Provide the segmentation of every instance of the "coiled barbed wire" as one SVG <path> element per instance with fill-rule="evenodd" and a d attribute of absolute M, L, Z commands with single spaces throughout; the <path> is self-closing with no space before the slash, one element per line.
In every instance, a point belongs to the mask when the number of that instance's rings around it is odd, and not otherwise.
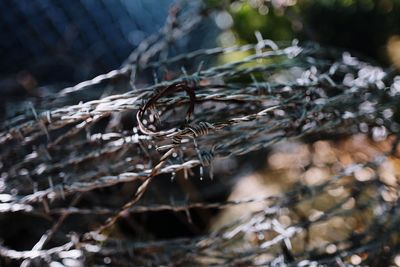
<path fill-rule="evenodd" d="M 21 146 L 28 148 L 37 142 L 41 136 L 48 135 L 43 129 L 43 124 L 51 135 L 56 131 L 63 129 L 69 129 L 45 145 L 41 147 L 50 155 L 59 148 L 69 139 L 73 140 L 95 126 L 101 120 L 110 116 L 111 112 L 137 112 L 137 127 L 144 135 L 138 135 L 138 140 L 148 139 L 152 142 L 155 135 L 161 138 L 162 145 L 154 144 L 158 151 L 169 146 L 164 143 L 169 140 L 174 146 L 187 145 L 181 141 L 192 136 L 196 138 L 200 148 L 204 146 L 204 141 L 216 145 L 215 141 L 221 138 L 225 140 L 223 144 L 218 144 L 215 148 L 216 155 L 225 156 L 235 154 L 243 154 L 284 138 L 302 136 L 311 132 L 329 131 L 344 123 L 351 125 L 351 121 L 367 119 L 375 125 L 376 117 L 392 106 L 390 101 L 381 104 L 372 111 L 349 111 L 364 103 L 370 103 L 368 96 L 373 87 L 351 89 L 352 84 L 346 85 L 336 82 L 325 89 L 321 80 L 306 80 L 309 78 L 300 78 L 295 81 L 290 81 L 288 85 L 266 82 L 274 91 L 260 96 L 253 93 L 261 87 L 259 82 L 248 84 L 242 86 L 230 83 L 215 85 L 210 84 L 200 86 L 194 90 L 185 83 L 172 82 L 170 86 L 159 89 L 159 85 L 155 85 L 155 93 L 149 94 L 147 89 L 104 98 L 38 115 L 36 119 L 5 131 L 0 134 L 4 150 L 3 159 L 8 156 L 17 140 L 22 139 Z M 194 114 L 194 122 L 182 128 L 172 128 L 166 132 L 162 131 L 149 132 L 142 122 L 144 113 L 150 106 L 169 107 L 179 107 L 187 105 L 187 99 L 178 91 L 187 89 L 190 91 L 189 114 L 197 107 L 216 101 L 217 106 L 209 106 Z M 119 141 L 115 141 L 112 150 L 110 146 L 104 149 L 102 153 L 111 153 L 119 151 L 118 147 L 125 147 L 125 134 Z M 311 51 L 308 47 L 303 57 L 302 52 L 285 60 L 309 60 Z M 357 73 L 355 66 L 339 62 L 333 64 L 342 64 L 343 71 Z M 40 156 L 25 158 L 23 165 L 40 162 Z M 248 58 L 256 61 L 263 57 L 258 56 L 248 56 L 241 64 L 251 62 Z M 279 55 L 284 55 L 283 51 L 291 51 L 291 49 L 272 50 L 270 55 L 275 52 Z M 326 97 L 333 86 L 337 92 L 335 96 Z M 75 157 L 67 161 L 76 164 L 84 161 Z M 200 76 L 209 70 L 204 70 L 199 75 L 203 81 L 210 82 L 207 76 Z M 140 108 L 140 103 L 144 97 L 149 97 L 147 104 Z M 348 102 L 348 109 L 340 110 L 343 101 Z M 202 113 L 210 117 L 214 116 L 214 122 L 208 122 Z M 316 98 L 316 102 L 304 103 L 304 99 L 312 98 Z M 239 62 L 234 64 L 226 64 L 223 69 L 234 66 L 240 66 Z M 61 154 L 51 155 L 54 160 L 61 160 Z M 247 139 L 252 141 L 243 147 L 243 141 Z M 389 90 L 379 90 L 379 94 L 389 93 Z M 325 66 L 319 72 L 330 77 L 328 73 L 324 73 Z M 143 147 L 137 141 L 132 147 Z M 238 112 L 243 114 L 237 117 L 230 115 Z M 248 135 L 244 138 L 245 128 L 249 129 Z M 344 119 L 343 113 L 353 114 Z M 225 109 L 225 104 L 236 108 Z M 199 153 L 190 153 L 186 156 L 195 156 Z M 315 48 L 315 53 L 320 54 L 319 48 Z M 367 66 L 366 63 L 360 63 L 360 67 Z M 256 107 L 261 111 L 253 112 Z M 338 69 L 334 75 L 340 75 Z M 163 113 L 171 112 L 167 108 Z M 108 145 L 109 140 L 102 145 Z M 389 125 L 386 129 L 394 128 Z M 384 123 L 389 121 L 383 118 Z M 177 95 L 170 96 L 172 92 Z M 281 71 L 279 66 L 276 71 Z M 337 79 L 333 76 L 329 79 Z M 226 121 L 222 120 L 225 115 Z M 314 114 L 319 114 L 320 118 Z"/>
<path fill-rule="evenodd" d="M 42 112 L 32 116 L 21 117 L 4 124 L 0 133 L 1 154 L 0 213 L 23 211 L 28 214 L 54 214 L 75 209 L 60 207 L 73 195 L 94 193 L 99 189 L 134 182 L 138 184 L 132 200 L 118 208 L 104 207 L 103 213 L 111 217 L 93 232 L 89 230 L 64 245 L 45 250 L 31 251 L 16 251 L 0 246 L 1 257 L 21 260 L 25 259 L 58 260 L 71 257 L 81 262 L 90 261 L 96 262 L 107 255 L 116 261 L 119 255 L 127 256 L 130 245 L 140 252 L 137 256 L 137 264 L 147 256 L 146 249 L 176 247 L 175 240 L 156 243 L 127 241 L 126 247 L 120 248 L 112 238 L 101 240 L 103 233 L 135 206 L 157 175 L 178 173 L 199 167 L 200 177 L 204 176 L 203 167 L 213 168 L 213 161 L 223 158 L 247 154 L 283 141 L 312 137 L 318 140 L 323 138 L 319 135 L 367 133 L 377 140 L 398 134 L 399 126 L 396 120 L 396 106 L 398 102 L 398 81 L 383 69 L 339 51 L 325 49 L 316 45 L 293 43 L 271 49 L 255 45 L 197 51 L 164 61 L 178 64 L 182 60 L 189 58 L 232 53 L 236 51 L 249 51 L 249 55 L 235 62 L 217 62 L 192 75 L 177 73 L 175 79 L 123 93 Z M 165 259 L 187 262 L 204 262 L 200 257 L 206 254 L 215 265 L 257 264 L 272 265 L 282 264 L 293 265 L 319 264 L 316 255 L 322 256 L 321 264 L 328 264 L 339 259 L 348 263 L 348 253 L 370 253 L 381 244 L 391 244 L 386 235 L 380 239 L 371 235 L 366 228 L 353 242 L 346 239 L 337 241 L 334 256 L 306 246 L 301 250 L 289 249 L 287 243 L 308 230 L 310 225 L 328 221 L 336 216 L 347 218 L 351 212 L 361 212 L 369 208 L 383 210 L 382 220 L 375 216 L 369 226 L 374 229 L 385 226 L 392 234 L 398 221 L 398 203 L 384 201 L 380 196 L 373 194 L 366 203 L 356 189 L 366 194 L 373 188 L 383 193 L 390 189 L 380 178 L 378 159 L 365 165 L 375 171 L 376 177 L 367 182 L 357 182 L 354 165 L 330 177 L 330 181 L 315 187 L 300 187 L 272 198 L 276 201 L 266 210 L 252 213 L 250 217 L 236 221 L 222 229 L 195 239 L 185 241 L 191 251 L 179 250 L 180 260 L 166 252 Z M 343 186 L 346 194 L 323 212 L 312 216 L 300 215 L 295 203 L 303 203 L 325 193 L 331 186 L 335 188 Z M 249 245 L 241 252 L 228 245 L 228 240 L 238 239 L 245 240 L 245 233 L 264 237 L 254 246 Z M 116 113 L 128 118 L 128 126 L 119 130 L 107 128 L 111 116 Z M 66 96 L 98 83 L 99 79 L 62 92 Z M 293 220 L 289 226 L 282 226 L 278 220 L 283 211 Z M 343 208 L 348 200 L 361 205 L 349 209 Z M 158 68 L 159 63 L 143 63 L 143 68 Z M 159 117 L 159 126 L 156 118 L 149 111 L 153 106 Z M 80 255 L 85 255 L 85 259 L 69 255 L 74 251 Z M 161 264 L 169 261 L 163 259 L 153 260 Z M 218 247 L 225 249 L 226 254 L 222 256 Z M 357 241 L 364 246 L 355 247 Z M 87 212 L 81 209 L 74 213 Z"/>

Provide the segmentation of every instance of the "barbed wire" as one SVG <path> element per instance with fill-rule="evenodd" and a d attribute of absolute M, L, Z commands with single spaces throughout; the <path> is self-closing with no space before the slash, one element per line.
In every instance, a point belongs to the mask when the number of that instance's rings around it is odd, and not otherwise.
<path fill-rule="evenodd" d="M 0 135 L 0 214 L 16 212 L 44 217 L 60 217 L 51 230 L 30 251 L 19 251 L 0 246 L 0 257 L 35 264 L 74 261 L 82 265 L 97 265 L 106 260 L 122 266 L 129 262 L 147 266 L 162 265 L 170 262 L 183 266 L 190 264 L 216 266 L 309 266 L 374 264 L 374 255 L 385 255 L 392 260 L 398 251 L 398 231 L 396 227 L 399 219 L 398 186 L 386 183 L 379 169 L 382 163 L 397 156 L 393 153 L 337 170 L 324 183 L 314 186 L 299 183 L 280 195 L 212 203 L 202 202 L 177 204 L 138 204 L 155 179 L 165 179 L 166 174 L 173 176 L 179 172 L 187 174 L 197 168 L 202 180 L 206 167 L 211 178 L 215 160 L 243 155 L 289 140 L 321 140 L 323 135 L 353 135 L 359 133 L 370 134 L 374 140 L 387 140 L 389 135 L 398 135 L 397 109 L 399 80 L 390 72 L 341 51 L 308 43 L 276 43 L 258 38 L 259 43 L 225 48 L 203 49 L 169 58 L 165 52 L 170 42 L 184 35 L 200 22 L 201 16 L 179 18 L 179 9 L 172 9 L 165 28 L 145 41 L 119 69 L 62 90 L 47 100 L 53 109 L 38 112 L 33 108 L 30 113 L 2 123 Z M 257 202 L 268 202 L 265 208 L 233 222 L 219 230 L 191 239 L 139 242 L 106 235 L 125 214 L 162 211 L 185 212 L 190 219 L 190 209 L 222 209 Z M 174 74 L 173 79 L 138 88 L 134 80 L 144 71 L 167 67 L 194 59 L 213 58 L 212 64 L 201 68 L 189 75 L 186 70 Z M 106 195 L 99 190 L 127 183 L 134 184 L 133 197 L 124 204 L 116 206 L 77 207 L 78 201 L 71 202 L 71 195 L 77 199 L 90 193 Z M 62 236 L 66 244 L 43 249 L 68 215 L 85 216 L 104 216 L 109 218 L 95 227 L 71 236 Z M 346 221 L 358 216 L 357 224 L 342 238 L 327 241 L 318 247 L 311 244 L 310 232 L 314 225 L 325 225 L 339 217 L 344 226 Z M 127 92 L 67 105 L 70 95 L 79 95 L 93 87 L 121 76 L 125 77 L 123 82 Z M 311 206 L 335 187 L 344 192 L 320 211 Z M 374 173 L 373 178 L 363 181 L 356 178 L 355 171 L 369 167 Z M 237 52 L 246 53 L 241 60 L 225 63 L 218 56 L 228 56 Z M 394 245 L 390 251 L 384 248 Z"/>

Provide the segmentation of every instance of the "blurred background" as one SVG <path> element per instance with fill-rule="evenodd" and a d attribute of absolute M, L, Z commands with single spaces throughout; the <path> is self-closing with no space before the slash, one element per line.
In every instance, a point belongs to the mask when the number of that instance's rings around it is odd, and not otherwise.
<path fill-rule="evenodd" d="M 68 2 L 43 0 L 21 1 L 1 0 L 0 33 L 0 75 L 3 83 L 2 90 L 7 90 L 3 82 L 32 83 L 37 86 L 56 82 L 75 83 L 113 69 L 121 65 L 133 49 L 137 47 L 144 38 L 159 31 L 165 22 L 172 0 L 98 1 L 85 0 Z M 318 42 L 322 44 L 354 51 L 384 64 L 397 63 L 399 57 L 397 52 L 400 30 L 400 0 L 329 0 L 319 1 L 297 0 L 257 0 L 231 1 L 205 0 L 203 1 L 191 1 L 191 5 L 203 5 L 207 8 L 221 11 L 213 13 L 210 21 L 206 21 L 194 32 L 177 41 L 174 48 L 175 53 L 209 47 L 217 43 L 226 46 L 257 41 L 254 32 L 259 31 L 263 37 L 277 41 L 297 39 Z"/>
<path fill-rule="evenodd" d="M 129 1 L 120 0 L 116 1 L 49 1 L 45 0 L 19 1 L 6 0 L 0 2 L 0 54 L 1 60 L 0 65 L 1 117 L 16 116 L 9 109 L 13 110 L 15 105 L 9 103 L 19 103 L 29 98 L 36 99 L 50 91 L 56 91 L 120 67 L 134 49 L 146 38 L 158 34 L 166 23 L 168 12 L 174 1 L 166 0 L 161 1 L 153 0 L 145 1 L 141 0 Z M 170 56 L 186 51 L 213 46 L 217 31 L 216 27 L 210 27 L 210 21 L 205 20 L 193 32 L 173 41 L 173 45 L 169 52 Z M 185 4 L 185 10 L 196 10 L 202 2 L 195 1 Z M 147 77 L 140 77 L 145 83 Z"/>
<path fill-rule="evenodd" d="M 37 98 L 52 86 L 51 90 L 72 85 L 119 67 L 134 49 L 147 37 L 160 31 L 166 20 L 172 0 L 96 1 L 87 0 L 66 2 L 41 0 L 23 1 L 3 0 L 0 4 L 0 55 L 1 59 L 0 66 L 1 116 L 15 116 L 8 111 L 10 101 L 23 101 L 30 97 Z M 323 45 L 342 48 L 363 56 L 386 66 L 393 64 L 400 67 L 400 0 L 329 0 L 319 1 L 297 0 L 251 0 L 235 1 L 204 0 L 202 1 L 188 1 L 187 9 L 201 8 L 212 12 L 193 31 L 174 42 L 169 51 L 171 55 L 217 45 L 228 46 L 256 41 L 255 31 L 263 38 L 279 41 L 296 39 L 317 42 Z M 221 60 L 229 61 L 244 54 L 237 53 Z"/>

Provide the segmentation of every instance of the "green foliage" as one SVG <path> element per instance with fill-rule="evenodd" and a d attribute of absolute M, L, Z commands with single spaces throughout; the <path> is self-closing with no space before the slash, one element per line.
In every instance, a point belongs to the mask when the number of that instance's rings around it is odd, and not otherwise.
<path fill-rule="evenodd" d="M 286 40 L 294 38 L 294 33 L 291 26 L 291 22 L 289 18 L 284 16 L 277 11 L 273 9 L 269 9 L 268 14 L 264 15 L 260 14 L 257 9 L 255 9 L 247 3 L 243 3 L 237 10 L 231 8 L 231 13 L 234 20 L 234 27 L 235 31 L 239 34 L 240 38 L 250 42 L 256 41 L 254 34 L 255 31 L 260 31 L 262 35 L 272 39 L 282 40 Z"/>
<path fill-rule="evenodd" d="M 400 0 L 323 0 L 317 1 L 311 0 L 283 1 L 278 5 L 276 1 L 259 1 L 255 0 L 241 1 L 219 1 L 207 0 L 205 1 L 227 7 L 234 21 L 232 29 L 239 43 L 250 43 L 255 41 L 254 31 L 260 31 L 264 38 L 275 40 L 289 40 L 296 38 L 303 40 L 309 40 L 358 52 L 382 61 L 386 61 L 385 54 L 386 45 L 389 38 L 394 35 L 400 35 Z"/>

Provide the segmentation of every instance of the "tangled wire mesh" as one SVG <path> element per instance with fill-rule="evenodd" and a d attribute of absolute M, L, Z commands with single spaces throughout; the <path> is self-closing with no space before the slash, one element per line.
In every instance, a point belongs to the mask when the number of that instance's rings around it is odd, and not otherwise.
<path fill-rule="evenodd" d="M 156 36 L 146 40 L 119 69 L 49 95 L 25 112 L 8 120 L 1 125 L 0 140 L 1 147 L 0 210 L 2 216 L 15 213 L 52 219 L 53 223 L 31 250 L 18 251 L 6 246 L 0 246 L 0 255 L 5 263 L 22 263 L 26 266 L 61 263 L 66 266 L 110 265 L 117 266 L 158 266 L 162 265 L 191 266 L 198 265 L 223 266 L 380 266 L 392 263 L 399 251 L 399 229 L 398 177 L 384 168 L 397 160 L 398 109 L 400 80 L 392 70 L 385 70 L 348 53 L 310 43 L 280 43 L 259 39 L 259 43 L 225 48 L 204 49 L 171 57 L 164 53 L 172 41 L 188 31 L 201 20 L 201 16 L 183 17 L 191 23 L 178 23 L 178 9 L 171 11 L 167 26 Z M 292 185 L 280 194 L 219 202 L 198 202 L 178 204 L 162 203 L 138 204 L 156 179 L 164 179 L 163 173 L 174 176 L 182 173 L 189 179 L 213 177 L 216 161 L 241 155 L 291 141 L 310 143 L 334 136 L 343 138 L 361 133 L 366 134 L 376 141 L 384 141 L 389 144 L 378 153 L 346 164 L 332 162 L 321 164 L 330 170 L 324 179 L 309 183 L 300 177 L 319 164 L 310 162 Z M 250 203 L 263 203 L 262 207 L 215 230 L 192 238 L 136 241 L 113 234 L 113 228 L 120 219 L 128 214 L 156 211 L 186 212 L 190 220 L 190 209 L 224 209 Z M 127 183 L 134 189 L 133 196 L 123 204 L 116 205 L 111 199 L 119 197 L 101 189 L 110 188 Z M 85 217 L 86 229 L 80 226 L 68 233 L 59 229 L 71 215 Z M 165 76 L 163 81 L 143 86 L 136 80 L 149 73 L 155 73 L 155 77 Z M 104 199 L 99 206 L 78 206 L 87 194 Z M 111 88 L 119 93 L 108 95 L 86 93 L 99 88 Z M 236 53 L 243 55 L 239 61 L 223 62 L 222 56 Z M 322 233 L 333 227 L 342 228 L 340 234 L 326 237 Z M 198 68 L 180 69 L 188 62 L 200 62 Z"/>

